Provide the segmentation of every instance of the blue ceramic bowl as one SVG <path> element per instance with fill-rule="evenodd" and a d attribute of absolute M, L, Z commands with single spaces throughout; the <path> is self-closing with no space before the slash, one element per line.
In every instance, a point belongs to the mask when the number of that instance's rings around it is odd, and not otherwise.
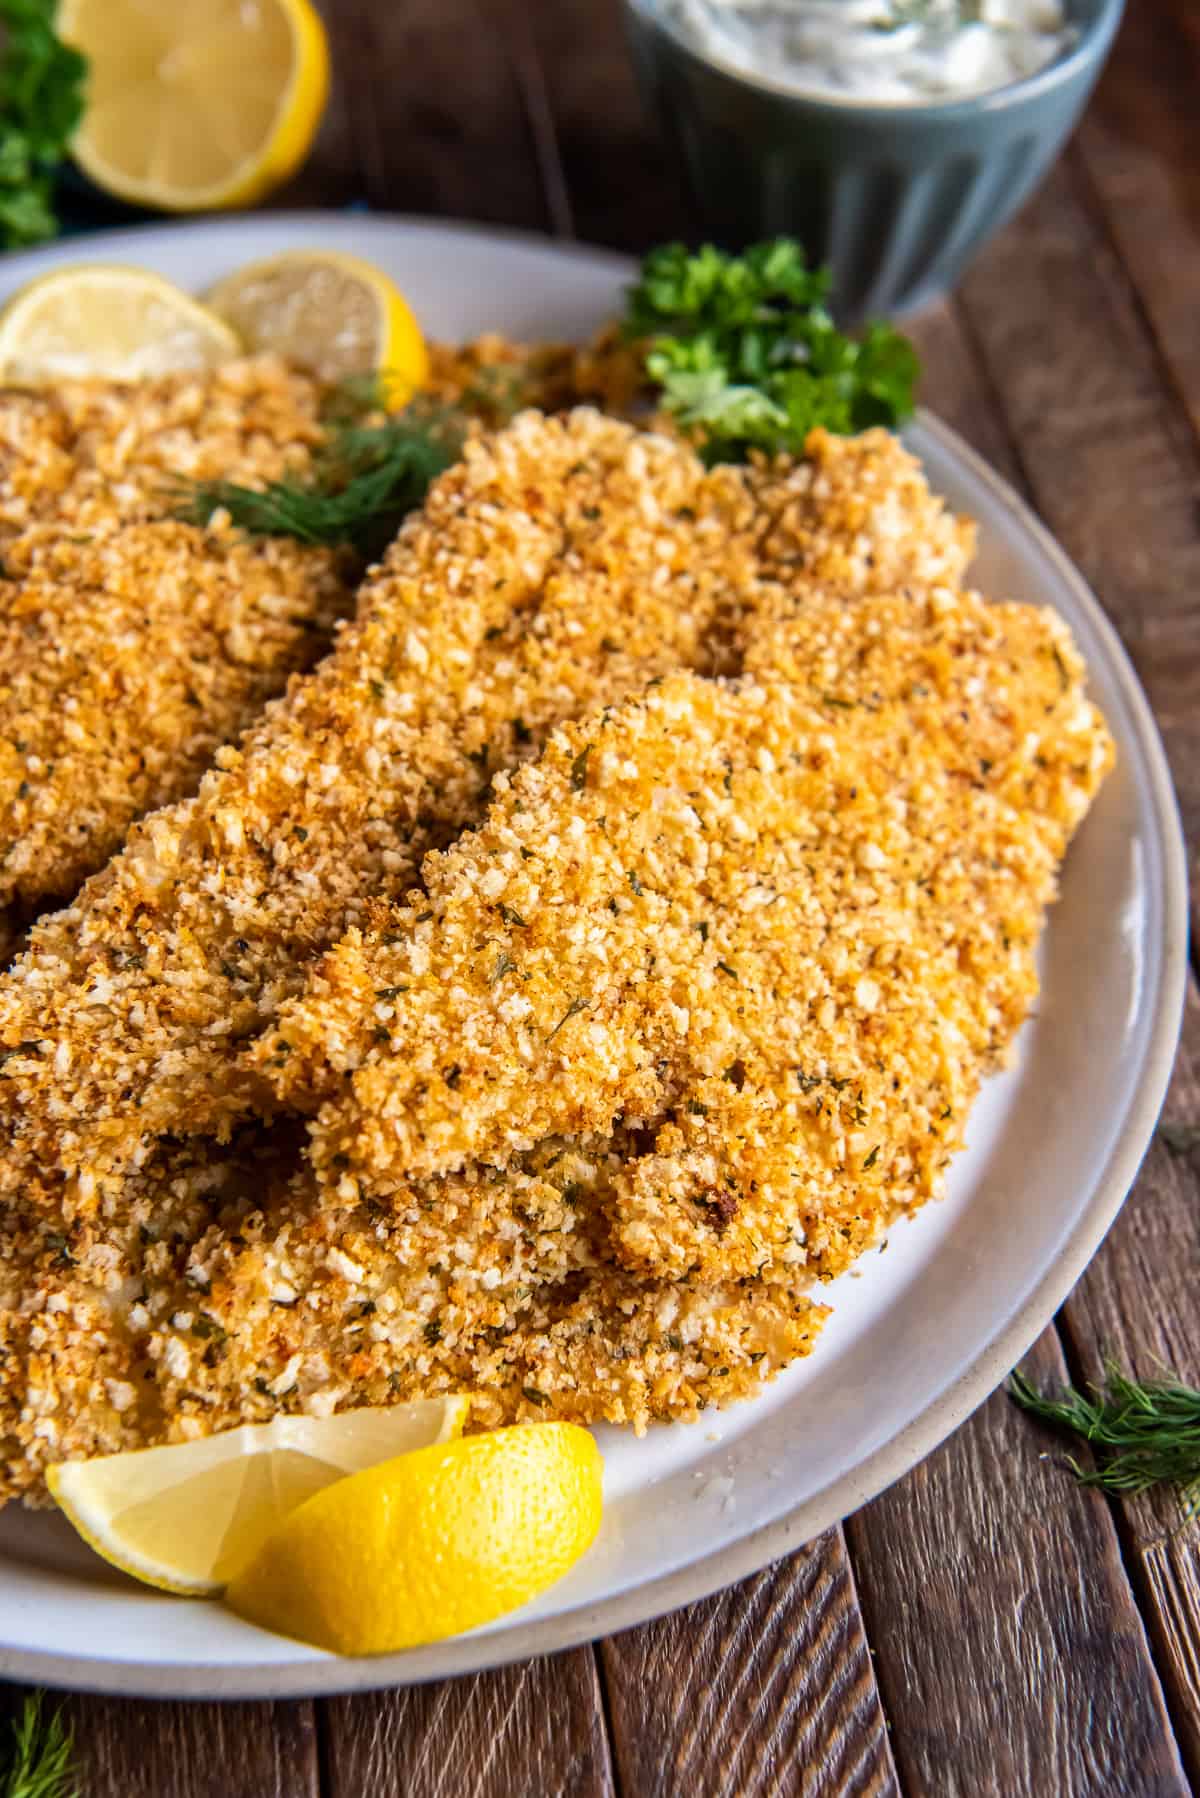
<path fill-rule="evenodd" d="M 661 0 L 624 0 L 635 63 L 661 126 L 680 162 L 707 234 L 729 249 L 776 234 L 797 236 L 814 260 L 831 265 L 833 306 L 842 320 L 909 312 L 947 291 L 988 238 L 1012 215 L 1057 156 L 1093 88 L 1119 23 L 1125 0 L 1067 0 L 1078 40 L 1062 58 L 1020 82 L 962 100 L 900 106 L 853 103 L 801 95 L 768 77 L 753 77 L 695 51 L 661 16 Z"/>

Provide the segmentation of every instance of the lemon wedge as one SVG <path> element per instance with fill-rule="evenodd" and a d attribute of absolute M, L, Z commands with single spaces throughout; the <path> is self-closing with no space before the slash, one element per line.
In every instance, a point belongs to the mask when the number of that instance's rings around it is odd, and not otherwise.
<path fill-rule="evenodd" d="M 575 1424 L 547 1423 L 516 1426 L 419 1450 L 341 1481 L 292 1511 L 228 1588 L 227 1603 L 250 1622 L 335 1652 L 355 1656 L 397 1651 L 469 1630 L 525 1603 L 563 1576 L 594 1541 L 602 1509 L 602 1461 L 591 1435 Z"/>
<path fill-rule="evenodd" d="M 0 378 L 15 383 L 36 383 L 80 377 L 129 379 L 210 367 L 242 352 L 237 335 L 219 317 L 165 279 L 147 270 L 121 264 L 73 264 L 36 279 L 18 292 L 0 314 Z"/>
<path fill-rule="evenodd" d="M 206 296 L 208 305 L 230 324 L 249 351 L 271 349 L 330 381 L 361 373 L 380 373 L 385 379 L 388 404 L 401 406 L 427 378 L 428 360 L 422 333 L 403 294 L 383 273 L 368 262 L 348 254 L 313 249 L 285 252 L 244 267 L 222 280 Z"/>
<path fill-rule="evenodd" d="M 60 35 L 89 58 L 87 106 L 71 147 L 78 163 L 99 187 L 125 200 L 170 211 L 231 208 L 255 203 L 294 172 L 309 150 L 327 100 L 330 60 L 324 28 L 310 0 L 186 0 L 186 5 L 150 0 L 62 0 L 56 23 Z"/>
<path fill-rule="evenodd" d="M 50 1492 L 79 1534 L 107 1561 L 143 1582 L 177 1593 L 206 1596 L 218 1593 L 237 1569 L 247 1565 L 283 1517 L 326 1487 L 375 1464 L 461 1435 L 470 1407 L 466 1397 L 451 1397 L 393 1407 L 352 1410 L 328 1417 L 282 1416 L 265 1425 L 248 1425 L 186 1443 L 50 1466 L 47 1476 Z"/>

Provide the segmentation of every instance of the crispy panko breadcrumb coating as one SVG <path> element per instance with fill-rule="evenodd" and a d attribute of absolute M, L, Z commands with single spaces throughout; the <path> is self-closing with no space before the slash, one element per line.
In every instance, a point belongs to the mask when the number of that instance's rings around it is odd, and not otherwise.
<path fill-rule="evenodd" d="M 554 735 L 540 762 L 502 783 L 484 826 L 428 871 L 425 919 L 387 949 L 399 961 L 466 922 L 457 987 L 433 987 L 446 965 L 427 953 L 407 995 L 417 1020 L 451 1021 L 458 1066 L 429 1078 L 456 1130 L 495 1120 L 496 1100 L 575 1120 L 573 1136 L 547 1134 L 498 1163 L 418 1179 L 387 1156 L 367 1168 L 336 1149 L 314 1171 L 285 1136 L 243 1139 L 212 1167 L 205 1145 L 157 1152 L 96 1214 L 62 1225 L 35 1212 L 13 1213 L 0 1270 L 5 1286 L 2 1493 L 37 1497 L 47 1461 L 188 1437 L 291 1409 L 314 1413 L 459 1389 L 472 1391 L 481 1424 L 537 1415 L 646 1424 L 741 1397 L 811 1346 L 824 1314 L 809 1287 L 843 1270 L 893 1216 L 935 1190 L 982 1070 L 1000 1057 L 1033 992 L 1032 948 L 1057 861 L 1110 757 L 1107 733 L 1081 693 L 1081 668 L 1066 630 L 1048 615 L 939 590 L 925 599 L 818 602 L 761 622 L 749 658 L 793 674 L 794 684 L 670 677 L 637 702 Z M 584 1130 L 622 1025 L 631 1033 L 637 1108 L 606 1137 Z M 593 1001 L 556 1029 L 549 1010 L 584 981 Z M 524 1019 L 509 1001 L 521 987 L 532 994 Z M 394 1066 L 380 1046 L 366 1074 Z"/>
<path fill-rule="evenodd" d="M 300 988 L 302 963 L 364 917 L 372 894 L 400 894 L 415 882 L 423 853 L 481 815 L 490 775 L 528 756 L 557 721 L 624 696 L 671 668 L 736 666 L 742 611 L 762 602 L 761 575 L 781 574 L 807 590 L 806 566 L 828 551 L 854 592 L 878 579 L 878 567 L 962 566 L 964 533 L 923 487 L 905 536 L 887 496 L 894 481 L 912 489 L 915 464 L 882 432 L 846 451 L 859 467 L 888 469 L 866 514 L 849 493 L 830 499 L 831 447 L 815 443 L 818 470 L 704 468 L 689 448 L 582 409 L 564 421 L 527 413 L 497 437 L 468 445 L 464 460 L 440 479 L 360 594 L 358 617 L 325 663 L 266 713 L 239 751 L 223 750 L 195 800 L 150 816 L 68 910 L 42 924 L 0 988 L 0 1044 L 8 1053 L 0 1097 L 8 1137 L 0 1157 L 0 1195 L 20 1190 L 90 1204 L 97 1179 L 137 1163 L 157 1134 L 222 1132 L 264 1097 L 262 1073 L 239 1066 L 238 1046 Z"/>
<path fill-rule="evenodd" d="M 68 896 L 119 847 L 131 822 L 143 812 L 193 791 L 216 746 L 235 737 L 295 670 L 309 666 L 325 651 L 336 620 L 350 609 L 351 597 L 329 554 L 283 540 L 255 546 L 167 519 L 179 478 L 224 476 L 261 483 L 305 462 L 320 435 L 317 386 L 271 357 L 140 383 L 69 382 L 47 391 L 0 390 L 0 538 L 4 604 L 0 630 L 0 918 L 11 935 L 39 908 Z"/>
<path fill-rule="evenodd" d="M 604 1131 L 616 1119 L 671 1119 L 670 1151 L 688 1167 L 701 1218 L 723 1236 L 737 1207 L 743 1271 L 786 1240 L 797 1203 L 817 1205 L 811 1184 L 840 1159 L 840 1182 L 892 1191 L 893 1203 L 916 1204 L 932 1193 L 984 1069 L 1004 1051 L 1037 988 L 1032 955 L 1062 853 L 1111 759 L 1108 734 L 1082 692 L 1082 666 L 1065 629 L 1051 614 L 938 588 L 927 599 L 811 600 L 781 623 L 762 626 L 750 658 L 799 677 L 728 688 L 681 673 L 640 702 L 561 730 L 537 764 L 499 779 L 485 824 L 425 863 L 424 888 L 368 939 L 345 943 L 318 1009 L 341 1058 L 356 1064 L 348 1085 L 317 1117 L 310 1147 L 315 1166 L 334 1184 L 341 1169 L 365 1183 L 449 1172 L 470 1162 L 501 1163 L 549 1135 Z M 278 1062 L 291 1061 L 286 1019 L 271 1045 Z M 660 1150 L 640 1201 L 666 1175 Z M 742 1225 L 745 1192 L 755 1193 L 753 1225 Z"/>
<path fill-rule="evenodd" d="M 351 596 L 331 555 L 274 539 L 259 543 L 161 520 L 46 543 L 28 577 L 5 585 L 6 605 L 0 617 L 0 907 L 33 908 L 70 895 L 119 847 L 135 818 L 194 789 L 218 746 L 235 738 L 296 669 L 307 667 L 323 651 Z"/>
<path fill-rule="evenodd" d="M 65 533 L 102 533 L 168 514 L 178 481 L 226 479 L 262 484 L 306 463 L 312 447 L 321 442 L 320 392 L 313 380 L 271 356 L 229 363 L 211 371 L 186 373 L 131 383 L 90 380 L 63 382 L 48 390 L 0 389 L 0 549 L 9 575 L 22 574 Z"/>
<path fill-rule="evenodd" d="M 709 639 L 705 656 L 675 656 L 672 667 L 690 663 L 704 671 L 736 672 L 760 611 L 780 610 L 770 584 L 779 583 L 785 613 L 796 598 L 804 602 L 815 587 L 847 598 L 959 580 L 974 549 L 973 527 L 949 514 L 924 481 L 919 465 L 892 434 L 878 429 L 849 440 L 818 431 L 809 438 L 809 458 L 740 470 L 720 469 L 705 481 L 690 451 L 679 450 L 697 481 L 686 508 L 670 503 L 685 532 L 672 553 L 687 552 L 686 530 L 696 529 L 691 552 L 713 566 L 718 587 L 705 594 Z M 247 1058 L 268 1077 L 282 1104 L 309 1110 L 335 1085 L 338 1071 L 356 1065 L 358 1050 L 352 1043 L 343 1054 L 334 1031 L 322 1028 L 320 991 L 341 981 L 337 948 L 311 974 L 314 991 L 284 1004 L 289 1055 L 283 1063 L 269 1041 Z M 548 726 L 591 705 L 608 704 L 632 688 L 622 669 L 616 682 L 603 664 L 594 665 L 589 686 L 576 686 L 576 704 L 536 708 L 538 739 Z M 582 610 L 597 608 L 597 627 L 614 631 L 610 595 L 597 587 Z M 664 494 L 642 501 L 649 518 L 668 510 Z M 532 700 L 520 701 L 527 723 L 536 711 Z M 595 572 L 584 567 L 574 577 L 591 583 Z M 639 566 L 630 560 L 627 575 L 636 580 Z M 663 662 L 646 669 L 646 677 L 663 671 Z M 558 641 L 569 646 L 570 631 L 559 631 Z M 633 444 L 660 443 L 660 439 L 628 439 Z M 496 767 L 511 765 L 502 754 Z M 652 577 L 662 587 L 661 568 Z"/>
<path fill-rule="evenodd" d="M 0 1349 L 0 1497 L 44 1502 L 43 1471 L 53 1461 L 138 1448 L 292 1412 L 312 1414 L 469 1389 L 477 1425 L 549 1416 L 644 1425 L 743 1398 L 812 1345 L 826 1312 L 807 1294 L 808 1274 L 789 1269 L 772 1280 L 695 1289 L 630 1276 L 604 1256 L 604 1200 L 627 1146 L 620 1132 L 608 1143 L 550 1144 L 500 1181 L 491 1169 L 415 1185 L 383 1206 L 323 1204 L 288 1141 L 245 1135 L 213 1167 L 200 1147 L 172 1149 L 125 1185 L 119 1214 L 77 1218 L 64 1234 L 35 1214 L 11 1213 L 0 1250 Z"/>
<path fill-rule="evenodd" d="M 360 594 L 358 615 L 325 663 L 267 712 L 239 750 L 224 749 L 193 801 L 151 815 L 69 909 L 36 927 L 28 950 L 0 983 L 0 1041 L 7 1050 L 0 1100 L 8 1136 L 0 1160 L 0 1194 L 78 1175 L 78 1200 L 90 1202 L 96 1176 L 134 1163 L 157 1134 L 215 1130 L 248 1107 L 236 1049 L 296 986 L 304 954 L 326 946 L 356 920 L 373 891 L 403 892 L 415 882 L 423 852 L 480 814 L 491 773 L 522 758 L 557 719 L 587 710 L 598 692 L 615 699 L 679 664 L 705 664 L 714 620 L 746 566 L 725 547 L 735 518 L 749 509 L 736 471 L 705 472 L 689 451 L 589 412 L 564 422 L 529 414 L 489 444 L 477 444 L 441 479 Z"/>

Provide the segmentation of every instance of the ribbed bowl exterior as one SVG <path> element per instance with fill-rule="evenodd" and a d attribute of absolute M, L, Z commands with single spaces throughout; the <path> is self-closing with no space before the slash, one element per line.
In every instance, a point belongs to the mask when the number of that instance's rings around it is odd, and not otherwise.
<path fill-rule="evenodd" d="M 843 320 L 908 313 L 950 289 L 982 245 L 1018 208 L 1057 156 L 1098 77 L 1121 15 L 1123 0 L 1081 0 L 1074 9 L 1080 34 L 1079 48 L 1058 65 L 1016 86 L 953 104 L 872 108 L 810 100 L 740 76 L 702 58 L 656 20 L 651 0 L 627 0 L 626 14 L 635 63 L 658 120 L 678 159 L 706 234 L 730 249 L 779 233 L 799 237 L 812 259 L 832 267 L 834 309 Z"/>

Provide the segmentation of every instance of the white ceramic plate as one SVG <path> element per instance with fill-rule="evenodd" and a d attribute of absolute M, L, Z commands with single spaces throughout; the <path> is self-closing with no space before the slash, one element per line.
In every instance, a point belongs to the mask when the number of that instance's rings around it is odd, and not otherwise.
<path fill-rule="evenodd" d="M 659 1427 L 641 1441 L 612 1428 L 598 1431 L 606 1461 L 607 1509 L 600 1541 L 570 1577 L 513 1620 L 422 1651 L 376 1660 L 338 1660 L 253 1629 L 217 1606 L 152 1594 L 106 1569 L 57 1517 L 9 1508 L 0 1516 L 0 1676 L 132 1694 L 298 1697 L 428 1679 L 564 1647 L 627 1626 L 716 1590 L 800 1545 L 903 1474 L 980 1404 L 1045 1326 L 1097 1247 L 1123 1200 L 1156 1121 L 1176 1043 L 1185 974 L 1185 870 L 1174 796 L 1154 722 L 1125 655 L 1083 580 L 1016 496 L 938 421 L 923 416 L 908 433 L 935 487 L 982 526 L 977 581 L 988 592 L 1056 606 L 1075 631 L 1118 746 L 1119 762 L 1072 849 L 1044 948 L 1044 995 L 1021 1040 L 1018 1066 L 987 1085 L 946 1200 L 892 1231 L 887 1255 L 872 1254 L 830 1293 L 835 1312 L 813 1355 L 753 1401 L 692 1426 Z M 7 260 L 0 269 L 0 296 L 42 270 L 84 257 L 144 263 L 196 290 L 252 257 L 307 244 L 351 249 L 377 262 L 402 284 L 429 332 L 447 340 L 494 328 L 523 337 L 583 336 L 615 309 L 630 266 L 618 258 L 491 232 L 383 218 L 292 214 L 140 229 Z"/>

